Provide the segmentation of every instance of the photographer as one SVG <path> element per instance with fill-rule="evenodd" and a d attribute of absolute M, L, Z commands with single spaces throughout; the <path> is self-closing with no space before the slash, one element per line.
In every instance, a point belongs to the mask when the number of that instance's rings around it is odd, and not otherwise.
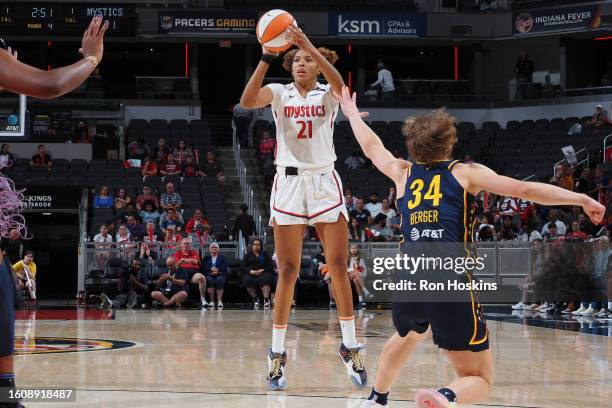
<path fill-rule="evenodd" d="M 175 305 L 180 309 L 182 304 L 187 298 L 187 284 L 189 277 L 188 272 L 178 266 L 175 258 L 171 256 L 172 257 L 167 258 L 166 264 L 168 269 L 168 273 L 162 274 L 157 282 L 157 289 L 150 295 L 154 300 L 153 305 L 156 306 L 162 305 L 165 307 Z"/>
<path fill-rule="evenodd" d="M 135 258 L 129 266 L 125 267 L 120 274 L 118 289 L 118 294 L 114 300 L 111 300 L 106 294 L 102 293 L 101 296 L 102 306 L 108 308 L 128 306 L 128 308 L 132 308 L 138 304 L 142 304 L 147 293 L 148 289 L 149 279 L 146 272 L 141 269 L 141 259 Z"/>

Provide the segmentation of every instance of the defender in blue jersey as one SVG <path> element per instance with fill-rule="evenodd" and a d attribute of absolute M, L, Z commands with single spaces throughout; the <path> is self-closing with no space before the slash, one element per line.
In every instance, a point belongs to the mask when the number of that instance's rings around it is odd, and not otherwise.
<path fill-rule="evenodd" d="M 467 164 L 451 161 L 453 147 L 457 140 L 453 117 L 441 110 L 407 119 L 403 129 L 411 161 L 395 158 L 384 146 L 380 139 L 363 121 L 355 103 L 355 97 L 344 87 L 341 95 L 336 95 L 358 141 L 365 154 L 380 171 L 395 182 L 398 197 L 397 206 L 402 216 L 403 253 L 410 253 L 411 247 L 423 242 L 430 244 L 429 249 L 458 251 L 456 244 L 460 244 L 468 258 L 473 214 L 471 200 L 482 190 L 505 196 L 517 197 L 545 205 L 568 205 L 581 206 L 594 223 L 601 223 L 606 208 L 590 197 L 543 183 L 523 182 L 499 175 L 481 164 Z M 393 318 L 397 331 L 386 344 L 381 356 L 375 384 L 370 397 L 362 407 L 386 406 L 389 389 L 415 347 L 431 333 L 435 344 L 447 351 L 447 355 L 454 367 L 458 378 L 439 390 L 419 390 L 414 397 L 418 408 L 443 408 L 483 401 L 490 392 L 494 373 L 492 352 L 489 346 L 485 319 L 475 294 L 470 291 L 465 298 L 449 304 L 425 301 L 393 303 Z M 471 276 L 467 273 L 461 276 L 469 280 Z"/>
<path fill-rule="evenodd" d="M 44 99 L 55 98 L 71 91 L 83 83 L 96 68 L 103 56 L 103 39 L 108 26 L 102 15 L 97 15 L 92 20 L 83 37 L 80 50 L 83 58 L 71 65 L 51 70 L 41 70 L 23 63 L 17 60 L 17 52 L 8 47 L 4 40 L 0 38 L 0 91 L 5 89 L 12 92 Z M 12 268 L 6 257 L 0 254 L 0 392 L 5 394 L 0 396 L 0 408 L 23 408 L 20 401 L 3 402 L 8 389 L 15 389 L 14 356 L 15 285 Z M 13 183 L 0 174 L 0 236 L 7 236 L 11 229 L 25 230 L 23 217 L 19 216 L 21 194 L 15 191 Z"/>

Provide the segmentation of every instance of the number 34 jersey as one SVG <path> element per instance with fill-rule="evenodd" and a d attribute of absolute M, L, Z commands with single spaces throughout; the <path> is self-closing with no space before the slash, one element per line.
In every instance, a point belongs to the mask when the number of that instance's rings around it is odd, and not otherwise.
<path fill-rule="evenodd" d="M 474 223 L 474 197 L 462 187 L 452 173 L 452 167 L 460 161 L 441 161 L 430 165 L 418 163 L 412 163 L 408 174 L 404 196 L 397 200 L 397 207 L 401 214 L 401 229 L 403 242 L 449 242 L 462 243 L 471 242 Z"/>
<path fill-rule="evenodd" d="M 317 82 L 315 88 L 308 92 L 307 97 L 302 97 L 294 83 L 285 85 L 279 84 L 268 84 L 267 86 L 274 94 L 271 107 L 276 126 L 277 145 L 275 155 L 275 164 L 284 167 L 295 167 L 303 169 L 313 169 L 332 165 L 336 160 L 333 141 L 334 123 L 338 113 L 339 105 L 332 95 L 332 89 L 330 85 L 323 85 Z"/>

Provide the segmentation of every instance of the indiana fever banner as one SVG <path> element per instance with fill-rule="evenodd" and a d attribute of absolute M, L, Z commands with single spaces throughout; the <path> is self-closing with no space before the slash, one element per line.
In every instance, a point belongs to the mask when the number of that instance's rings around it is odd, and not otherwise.
<path fill-rule="evenodd" d="M 532 10 L 513 14 L 513 35 L 527 35 L 536 33 L 553 32 L 591 28 L 598 28 L 601 24 L 601 5 L 585 5 L 581 6 L 564 7 L 538 10 Z"/>

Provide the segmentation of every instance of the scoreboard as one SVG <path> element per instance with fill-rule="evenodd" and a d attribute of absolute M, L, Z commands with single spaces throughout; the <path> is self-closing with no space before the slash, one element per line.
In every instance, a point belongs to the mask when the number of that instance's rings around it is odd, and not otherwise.
<path fill-rule="evenodd" d="M 95 15 L 103 15 L 105 19 L 109 21 L 108 35 L 134 36 L 136 20 L 134 7 L 117 4 L 75 3 L 64 4 L 56 3 L 9 3 L 1 2 L 0 7 L 0 35 L 39 35 L 68 36 L 81 36 Z"/>

